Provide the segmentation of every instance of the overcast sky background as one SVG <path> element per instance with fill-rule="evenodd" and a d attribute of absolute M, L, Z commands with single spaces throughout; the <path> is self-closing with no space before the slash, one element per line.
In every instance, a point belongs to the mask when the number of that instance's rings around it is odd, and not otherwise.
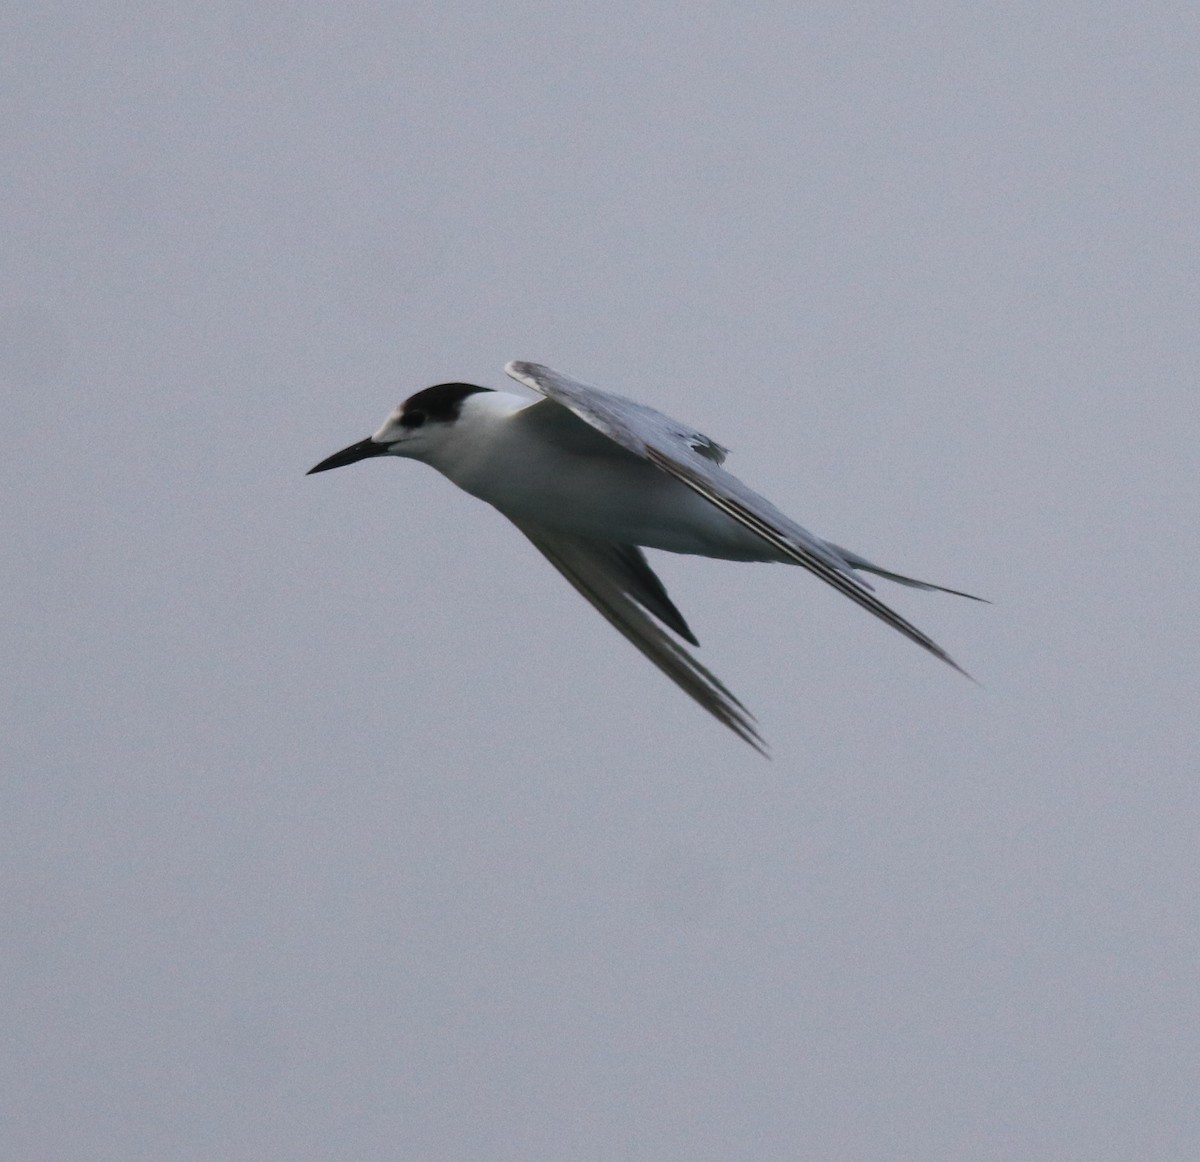
<path fill-rule="evenodd" d="M 1197 598 L 1200 18 L 1193 3 L 553 5 L 441 3 L 7 4 L 0 19 L 0 354 L 3 520 L 0 1153 L 10 1159 L 991 1160 L 1191 1159 L 1200 1155 L 1200 813 Z M 305 480 L 311 464 L 372 431 L 395 403 L 427 384 L 459 378 L 499 387 L 508 358 L 539 360 L 677 415 L 734 448 L 729 467 L 806 525 L 893 568 L 992 597 L 993 607 L 888 586 L 884 595 L 980 678 L 978 689 L 800 570 L 655 556 L 655 564 L 704 644 L 701 656 L 756 712 L 775 757 L 768 763 L 706 716 L 616 635 L 503 519 L 420 464 L 380 461 Z"/>

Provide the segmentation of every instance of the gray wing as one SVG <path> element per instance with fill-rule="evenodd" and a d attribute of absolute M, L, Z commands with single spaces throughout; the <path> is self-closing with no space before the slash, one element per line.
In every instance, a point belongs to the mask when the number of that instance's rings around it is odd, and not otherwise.
<path fill-rule="evenodd" d="M 809 571 L 956 670 L 970 677 L 939 645 L 879 599 L 851 570 L 868 566 L 863 558 L 848 559 L 837 548 L 804 529 L 720 466 L 725 450 L 698 432 L 649 407 L 576 381 L 543 365 L 514 360 L 504 370 L 512 378 L 556 402 L 630 452 L 650 462 L 691 489 L 779 551 L 782 555 Z"/>
<path fill-rule="evenodd" d="M 741 702 L 706 668 L 658 626 L 644 610 L 649 610 L 693 644 L 698 644 L 638 549 L 545 530 L 509 517 L 512 522 L 554 566 L 621 634 L 697 703 L 762 754 L 767 755 L 766 745 L 757 730 L 754 719 Z"/>

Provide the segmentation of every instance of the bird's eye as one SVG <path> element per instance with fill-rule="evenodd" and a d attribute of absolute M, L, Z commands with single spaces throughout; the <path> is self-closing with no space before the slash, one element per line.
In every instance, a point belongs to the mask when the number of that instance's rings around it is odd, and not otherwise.
<path fill-rule="evenodd" d="M 425 422 L 427 417 L 425 413 L 419 410 L 412 410 L 404 413 L 399 420 L 400 425 L 409 428 L 414 428 L 422 426 Z"/>

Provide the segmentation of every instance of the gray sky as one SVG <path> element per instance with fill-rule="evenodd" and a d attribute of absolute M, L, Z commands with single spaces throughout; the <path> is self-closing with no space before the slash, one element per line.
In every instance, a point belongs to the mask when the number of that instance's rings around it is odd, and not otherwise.
<path fill-rule="evenodd" d="M 9 4 L 0 22 L 4 146 L 0 153 L 0 382 L 4 399 L 3 730 L 0 1153 L 14 1159 L 962 1160 L 1193 1159 L 1200 1150 L 1200 795 L 1197 698 L 1198 32 L 1193 3 L 630 5 L 442 3 Z M 311 464 L 371 431 L 400 398 L 448 378 L 500 386 L 508 358 L 539 360 L 677 415 L 734 448 L 729 466 L 807 526 L 899 570 L 993 597 L 992 607 L 889 587 L 885 595 L 982 680 L 977 689 L 799 570 L 655 556 L 710 665 L 755 710 L 776 757 L 769 764 L 710 720 L 617 637 L 499 516 L 416 463 L 376 462 L 306 481 Z"/>

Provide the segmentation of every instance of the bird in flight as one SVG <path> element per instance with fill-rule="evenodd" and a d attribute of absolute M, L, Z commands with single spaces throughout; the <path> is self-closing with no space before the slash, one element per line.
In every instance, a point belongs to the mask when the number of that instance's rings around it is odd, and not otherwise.
<path fill-rule="evenodd" d="M 765 755 L 767 749 L 752 715 L 727 687 L 676 640 L 699 644 L 644 556 L 643 547 L 737 561 L 785 562 L 800 565 L 960 673 L 967 673 L 933 640 L 881 601 L 858 573 L 869 572 L 906 586 L 980 598 L 889 571 L 802 528 L 722 467 L 727 450 L 704 435 L 654 409 L 585 384 L 539 364 L 516 361 L 505 366 L 507 375 L 539 394 L 536 398 L 464 383 L 444 383 L 424 389 L 397 406 L 373 435 L 328 457 L 310 470 L 310 475 L 378 456 L 399 456 L 426 462 L 465 491 L 499 509 L 609 622 L 686 693 L 724 725 Z"/>

